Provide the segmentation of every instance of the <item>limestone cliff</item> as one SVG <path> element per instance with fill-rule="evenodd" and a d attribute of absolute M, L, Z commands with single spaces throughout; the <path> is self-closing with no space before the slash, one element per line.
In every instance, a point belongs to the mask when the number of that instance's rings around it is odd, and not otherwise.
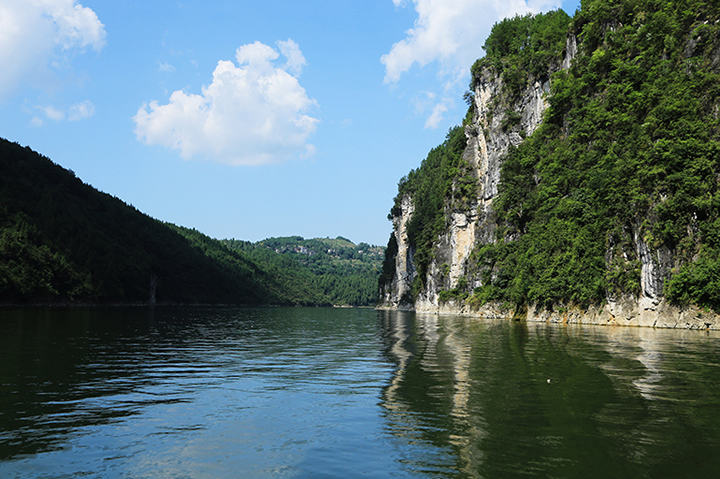
<path fill-rule="evenodd" d="M 380 285 L 380 308 L 411 309 L 421 312 L 436 312 L 470 314 L 488 317 L 513 317 L 541 321 L 720 329 L 720 317 L 709 308 L 686 303 L 681 306 L 666 300 L 667 282 L 685 265 L 699 257 L 699 229 L 696 218 L 687 228 L 691 240 L 676 243 L 659 241 L 656 226 L 665 197 L 661 194 L 644 212 L 644 216 L 635 213 L 604 241 L 607 286 L 602 300 L 583 304 L 567 300 L 541 305 L 528 301 L 524 304 L 479 300 L 472 294 L 486 283 L 497 279 L 498 270 L 483 270 L 476 254 L 482 246 L 501 241 L 512 242 L 522 234 L 522 228 L 505 228 L 498 232 L 501 223 L 496 217 L 496 207 L 503 163 L 510 149 L 518 146 L 538 129 L 549 106 L 552 93 L 551 84 L 554 72 L 571 69 L 577 57 L 592 54 L 592 63 L 599 55 L 579 42 L 577 32 L 582 22 L 576 19 L 575 26 L 566 36 L 563 51 L 548 61 L 544 72 L 527 73 L 521 89 L 513 88 L 508 84 L 508 74 L 502 74 L 492 62 L 479 63 L 482 67 L 473 71 L 473 89 L 467 97 L 472 103 L 464 128 L 467 143 L 461 158 L 469 167 L 475 182 L 475 195 L 468 201 L 460 202 L 447 199 L 443 205 L 444 227 L 434 239 L 426 266 L 418 268 L 415 258 L 417 248 L 410 237 L 409 227 L 416 212 L 416 199 L 411 192 L 401 193 L 392 214 L 397 251 L 385 260 L 393 265 L 393 277 Z M 571 127 L 566 119 L 561 125 L 563 137 L 571 137 Z M 620 286 L 613 287 L 616 275 L 625 278 Z M 678 243 L 685 249 L 683 255 L 676 251 Z M 540 183 L 541 179 L 536 172 L 533 181 Z M 459 187 L 455 178 L 451 191 Z M 612 21 L 607 31 L 617 28 Z M 687 41 L 696 45 L 695 36 Z M 720 54 L 720 47 L 711 56 Z"/>
<path fill-rule="evenodd" d="M 380 304 L 385 307 L 423 311 L 436 311 L 441 307 L 439 297 L 441 291 L 457 288 L 459 280 L 470 281 L 471 289 L 478 280 L 469 275 L 469 257 L 477 244 L 494 242 L 496 228 L 492 206 L 497 195 L 502 161 L 511 145 L 517 146 L 540 125 L 547 103 L 550 81 L 550 72 L 542 78 L 532 80 L 520 94 L 508 91 L 502 79 L 493 68 L 484 68 L 477 75 L 472 103 L 472 121 L 464 127 L 467 144 L 462 158 L 471 166 L 477 185 L 477 196 L 464 208 L 459 209 L 449 205 L 446 209 L 447 229 L 437 239 L 433 256 L 425 282 L 426 287 L 413 299 L 408 295 L 418 274 L 413 263 L 414 248 L 408 242 L 407 226 L 414 212 L 413 197 L 403 196 L 398 214 L 393 216 L 394 236 L 398 246 L 395 262 L 395 276 L 391 283 L 382 287 Z M 569 51 L 564 64 L 569 64 L 576 49 L 574 39 L 568 41 Z M 457 308 L 446 304 L 445 309 L 452 311 Z"/>

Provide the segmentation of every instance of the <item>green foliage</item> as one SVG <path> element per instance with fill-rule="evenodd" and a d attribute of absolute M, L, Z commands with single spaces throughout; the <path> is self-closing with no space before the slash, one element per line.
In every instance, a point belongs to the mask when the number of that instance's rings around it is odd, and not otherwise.
<path fill-rule="evenodd" d="M 462 277 L 458 279 L 457 285 L 453 288 L 449 290 L 440 290 L 438 299 L 440 303 L 445 303 L 449 301 L 454 300 L 464 301 L 470 294 L 466 291 L 468 285 L 466 278 Z"/>
<path fill-rule="evenodd" d="M 0 215 L 0 300 L 14 300 L 25 301 L 36 299 L 47 301 L 56 299 L 69 300 L 85 296 L 93 290 L 89 276 L 83 277 L 62 253 L 52 250 L 44 241 L 38 230 L 29 223 L 20 212 L 11 218 L 6 215 Z"/>
<path fill-rule="evenodd" d="M 542 78 L 548 76 L 548 66 L 553 62 L 558 63 L 565 46 L 566 37 L 571 18 L 561 9 L 544 14 L 517 16 L 503 20 L 494 26 L 483 47 L 486 53 L 485 57 L 475 62 L 471 69 L 472 77 L 471 90 L 474 91 L 480 70 L 486 67 L 493 67 L 501 76 L 507 89 L 514 94 L 518 93 L 527 85 L 529 78 Z"/>
<path fill-rule="evenodd" d="M 383 286 L 391 284 L 395 277 L 395 262 L 398 252 L 398 244 L 394 233 L 391 233 L 389 241 L 384 253 L 384 257 L 381 274 L 378 280 L 378 285 L 379 291 L 382 291 Z"/>
<path fill-rule="evenodd" d="M 673 301 L 690 302 L 718 309 L 720 305 L 718 251 L 720 203 L 718 188 L 720 148 L 720 84 L 718 48 L 720 44 L 719 13 L 717 5 L 701 1 L 666 2 L 587 0 L 572 24 L 582 43 L 572 69 L 555 74 L 544 124 L 516 149 L 511 149 L 502 168 L 499 196 L 495 203 L 499 224 L 497 243 L 479 248 L 474 255 L 486 281 L 476 294 L 479 299 L 550 305 L 571 302 L 582 304 L 603 302 L 607 292 L 639 294 L 639 260 L 632 249 L 621 246 L 629 241 L 633 225 L 642 225 L 639 232 L 653 247 L 665 246 L 676 253 L 683 266 L 666 284 L 666 295 Z M 507 35 L 510 24 L 500 26 L 501 40 L 494 39 L 495 29 L 487 48 L 489 60 L 501 65 L 516 63 L 517 47 Z M 615 250 L 609 264 L 604 255 Z"/>
<path fill-rule="evenodd" d="M 233 268 L 206 253 L 200 246 L 193 246 L 178 232 L 111 196 L 97 191 L 48 159 L 28 149 L 2 139 L 0 146 L 0 247 L 2 258 L 2 279 L 0 283 L 0 302 L 9 303 L 35 302 L 143 303 L 151 299 L 151 279 L 157 278 L 156 297 L 157 302 L 258 304 L 268 302 L 278 302 L 282 299 L 271 295 L 263 281 L 270 281 L 247 260 L 235 257 Z"/>
<path fill-rule="evenodd" d="M 521 120 L 521 114 L 513 110 L 508 110 L 506 115 L 501 125 L 501 129 L 506 132 L 513 127 L 519 124 Z"/>
<path fill-rule="evenodd" d="M 281 238 L 271 238 L 255 243 L 236 240 L 222 240 L 221 243 L 232 251 L 244 254 L 257 263 L 275 279 L 279 288 L 274 293 L 289 300 L 294 304 L 315 305 L 371 306 L 377 303 L 378 281 L 385 252 L 383 248 L 363 243 L 356 245 L 346 238 L 340 237 L 333 239 L 326 238 L 304 239 L 298 236 Z"/>
<path fill-rule="evenodd" d="M 447 263 L 443 263 L 440 268 L 441 269 L 441 273 L 443 276 L 447 276 L 449 273 L 450 269 L 450 265 Z"/>
<path fill-rule="evenodd" d="M 666 296 L 672 301 L 681 304 L 693 303 L 708 307 L 720 312 L 720 251 L 714 248 L 703 249 L 697 260 L 688 264 L 677 274 L 672 279 L 665 291 Z"/>
<path fill-rule="evenodd" d="M 697 304 L 720 311 L 720 198 L 718 186 L 720 175 L 720 12 L 717 3 L 692 0 L 661 2 L 646 0 L 587 0 L 572 21 L 561 11 L 535 16 L 516 17 L 497 23 L 485 44 L 486 57 L 473 64 L 471 91 L 485 70 L 500 75 L 511 95 L 521 92 L 530 78 L 542 78 L 559 65 L 568 30 L 578 36 L 579 52 L 570 69 L 554 74 L 544 123 L 517 148 L 510 148 L 502 167 L 498 196 L 494 203 L 498 225 L 496 243 L 479 246 L 472 254 L 473 273 L 482 284 L 466 302 L 474 307 L 491 300 L 519 307 L 531 303 L 552 307 L 556 305 L 601 303 L 609 295 L 640 294 L 640 259 L 634 245 L 639 237 L 653 248 L 665 248 L 674 253 L 679 267 L 665 281 L 665 293 L 672 302 Z M 451 138 L 401 181 L 392 214 L 397 214 L 404 195 L 412 196 L 415 210 L 408 228 L 410 244 L 416 248 L 415 262 L 420 276 L 425 278 L 435 240 L 444 231 L 448 208 L 471 201 L 458 201 L 473 191 L 463 191 L 463 174 L 441 162 Z M 500 127 L 507 132 L 519 123 L 519 114 L 509 111 Z M 459 287 L 440 293 L 440 301 L 460 298 L 465 290 Z M 417 281 L 412 290 L 417 294 L 422 285 Z M 472 92 L 465 95 L 472 107 Z"/>

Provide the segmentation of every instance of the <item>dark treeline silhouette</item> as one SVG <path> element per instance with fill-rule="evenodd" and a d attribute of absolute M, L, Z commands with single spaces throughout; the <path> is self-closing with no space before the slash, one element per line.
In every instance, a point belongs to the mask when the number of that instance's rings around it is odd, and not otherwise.
<path fill-rule="evenodd" d="M 228 248 L 223 242 L 208 237 L 194 230 L 163 223 L 144 214 L 116 197 L 100 192 L 78 179 L 74 174 L 27 147 L 0 139 L 0 304 L 75 303 L 105 304 L 110 303 L 193 303 L 259 305 L 263 304 L 300 305 L 361 304 L 360 300 L 334 301 L 337 296 L 324 292 L 317 283 L 304 281 L 308 269 L 300 265 L 285 270 L 279 275 L 241 250 Z"/>

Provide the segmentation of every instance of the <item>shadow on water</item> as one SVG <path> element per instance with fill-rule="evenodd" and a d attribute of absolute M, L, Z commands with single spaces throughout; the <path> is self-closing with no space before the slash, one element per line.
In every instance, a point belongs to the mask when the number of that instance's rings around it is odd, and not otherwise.
<path fill-rule="evenodd" d="M 395 373 L 383 391 L 382 399 L 388 430 L 402 450 L 405 467 L 439 477 L 712 477 L 720 466 L 720 364 L 720 335 L 705 332 L 557 325 L 501 321 L 480 321 L 467 318 L 384 311 L 381 318 L 386 357 L 397 365 Z"/>
<path fill-rule="evenodd" d="M 0 376 L 0 460 L 60 450 L 67 447 L 68 438 L 82 431 L 120 422 L 145 411 L 149 406 L 190 402 L 196 392 L 219 378 L 214 366 L 221 366 L 222 358 L 210 359 L 208 347 L 216 350 L 234 339 L 242 340 L 246 324 L 253 323 L 252 331 L 263 330 L 265 312 L 261 309 L 244 311 L 243 318 L 238 318 L 235 310 L 218 308 L 127 307 L 123 308 L 31 308 L 1 311 L 0 346 L 3 359 Z"/>
<path fill-rule="evenodd" d="M 47 309 L 34 308 L 18 310 L 3 310 L 0 325 L 0 348 L 3 358 L 0 379 L 0 460 L 61 449 L 69 435 L 81 428 L 107 424 L 135 414 L 145 405 L 176 402 L 183 400 L 172 396 L 159 397 L 143 393 L 143 389 L 155 386 L 159 382 L 149 373 L 138 382 L 138 374 L 147 368 L 148 357 L 160 354 L 168 345 L 166 341 L 158 342 L 159 333 L 155 323 L 155 310 L 151 308 L 85 308 Z"/>

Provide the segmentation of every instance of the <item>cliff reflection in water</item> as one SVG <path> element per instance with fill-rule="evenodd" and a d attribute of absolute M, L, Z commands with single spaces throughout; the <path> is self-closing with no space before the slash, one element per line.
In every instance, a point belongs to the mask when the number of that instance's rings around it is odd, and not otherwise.
<path fill-rule="evenodd" d="M 719 468 L 720 458 L 715 453 L 720 443 L 720 334 L 710 332 L 558 325 L 501 321 L 482 321 L 465 317 L 426 315 L 404 312 L 383 312 L 382 317 L 387 357 L 398 366 L 382 397 L 389 432 L 396 440 L 408 469 L 449 477 L 712 477 Z"/>

